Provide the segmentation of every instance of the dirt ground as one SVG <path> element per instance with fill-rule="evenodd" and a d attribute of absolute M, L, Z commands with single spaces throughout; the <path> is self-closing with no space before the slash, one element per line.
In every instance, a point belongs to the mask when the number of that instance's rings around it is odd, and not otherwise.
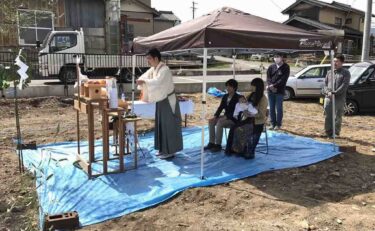
<path fill-rule="evenodd" d="M 306 167 L 265 173 L 230 183 L 211 187 L 189 189 L 170 200 L 152 208 L 130 214 L 120 218 L 83 228 L 82 230 L 228 230 L 375 230 L 375 153 L 371 151 L 375 143 L 375 115 L 361 115 L 344 118 L 343 130 L 338 142 L 357 146 L 357 153 L 346 153 L 318 164 Z M 12 100 L 0 100 L 0 230 L 38 230 L 38 206 L 34 180 L 31 174 L 19 175 L 13 140 L 15 133 L 14 105 Z M 71 105 L 64 103 L 59 98 L 23 99 L 20 104 L 22 133 L 25 141 L 35 141 L 40 144 L 62 141 L 72 141 L 76 139 L 76 114 Z M 284 132 L 326 140 L 321 136 L 323 125 L 322 106 L 315 100 L 299 100 L 285 103 Z M 200 94 L 190 95 L 196 104 L 196 112 L 189 120 L 188 126 L 200 125 Z M 212 114 L 220 100 L 208 97 L 208 112 Z M 144 121 L 140 129 L 145 130 L 152 128 L 152 121 Z M 86 124 L 84 116 L 81 116 L 81 124 Z M 83 131 L 80 138 L 84 139 L 86 135 Z"/>

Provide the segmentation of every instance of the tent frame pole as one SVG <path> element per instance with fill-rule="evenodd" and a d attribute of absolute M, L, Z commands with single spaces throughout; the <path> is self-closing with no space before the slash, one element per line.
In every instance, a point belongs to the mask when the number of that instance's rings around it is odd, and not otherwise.
<path fill-rule="evenodd" d="M 233 79 L 236 79 L 236 52 L 234 48 L 233 50 L 232 58 L 233 60 L 233 66 L 232 64 L 233 70 Z"/>
<path fill-rule="evenodd" d="M 207 66 L 207 48 L 204 48 L 203 51 L 203 77 L 202 82 L 203 80 L 202 93 L 202 125 L 201 152 L 201 178 L 202 180 L 205 178 L 204 175 L 204 164 L 205 154 L 204 150 L 205 138 L 205 133 L 204 128 L 206 113 L 206 86 Z"/>
<path fill-rule="evenodd" d="M 331 68 L 331 78 L 332 92 L 331 96 L 332 104 L 332 121 L 333 135 L 332 133 L 333 139 L 333 151 L 337 150 L 336 149 L 336 114 L 335 95 L 335 83 L 334 64 L 334 50 L 330 50 Z"/>
<path fill-rule="evenodd" d="M 132 114 L 136 113 L 134 111 L 135 89 L 135 76 L 136 60 L 136 55 L 132 55 L 132 101 L 131 114 Z"/>

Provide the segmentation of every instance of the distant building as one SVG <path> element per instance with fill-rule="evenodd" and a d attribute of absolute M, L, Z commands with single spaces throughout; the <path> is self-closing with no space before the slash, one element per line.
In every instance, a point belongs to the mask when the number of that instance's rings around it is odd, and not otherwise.
<path fill-rule="evenodd" d="M 159 11 L 160 15 L 158 17 L 154 18 L 155 22 L 154 31 L 155 33 L 168 29 L 181 23 L 181 20 L 171 11 Z"/>
<path fill-rule="evenodd" d="M 151 0 L 57 0 L 53 1 L 37 0 L 32 0 L 15 7 L 11 13 L 17 17 L 9 17 L 0 5 L 0 48 L 22 46 L 34 46 L 37 40 L 42 41 L 51 30 L 77 30 L 81 28 L 84 30 L 86 50 L 90 53 L 111 53 L 128 52 L 134 37 L 139 36 L 148 36 L 179 24 L 180 20 L 170 11 L 158 11 L 151 7 Z M 18 27 L 17 18 L 21 19 Z M 3 20 L 6 18 L 11 18 L 11 21 Z M 2 33 L 3 30 L 8 33 Z"/>
<path fill-rule="evenodd" d="M 121 0 L 121 25 L 123 26 L 121 29 L 121 35 L 122 47 L 123 51 L 128 51 L 134 38 L 139 36 L 144 37 L 151 35 L 170 28 L 180 23 L 180 19 L 174 15 L 172 11 L 158 11 L 151 7 L 151 0 Z"/>
<path fill-rule="evenodd" d="M 345 33 L 343 45 L 343 54 L 360 54 L 362 45 L 365 12 L 351 7 L 352 6 L 333 1 L 331 3 L 315 0 L 298 0 L 281 12 L 284 14 L 289 14 L 289 19 L 283 23 L 285 24 L 311 31 L 324 30 L 344 30 Z"/>

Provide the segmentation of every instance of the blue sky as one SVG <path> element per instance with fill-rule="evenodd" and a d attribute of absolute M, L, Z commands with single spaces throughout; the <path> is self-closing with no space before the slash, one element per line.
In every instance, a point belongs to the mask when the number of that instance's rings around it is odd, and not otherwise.
<path fill-rule="evenodd" d="M 229 6 L 246 12 L 255 15 L 269 19 L 275 21 L 282 22 L 289 18 L 285 15 L 281 14 L 281 11 L 289 6 L 295 2 L 295 0 L 194 0 L 197 4 L 196 17 L 209 12 L 215 9 L 220 8 L 224 6 Z M 184 22 L 192 19 L 192 0 L 152 0 L 152 6 L 158 10 L 171 10 Z M 367 0 L 335 0 L 338 2 L 351 5 L 353 7 L 364 11 L 366 7 Z M 327 2 L 333 2 L 331 1 L 324 1 Z"/>

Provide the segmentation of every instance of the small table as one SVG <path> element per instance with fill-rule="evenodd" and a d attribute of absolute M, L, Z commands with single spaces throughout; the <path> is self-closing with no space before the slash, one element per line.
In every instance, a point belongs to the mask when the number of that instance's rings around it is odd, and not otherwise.
<path fill-rule="evenodd" d="M 113 125 L 113 141 L 116 148 L 116 155 L 117 153 L 117 144 L 119 148 L 120 172 L 125 170 L 124 164 L 122 160 L 125 154 L 130 154 L 131 152 L 130 150 L 129 139 L 126 139 L 126 133 L 128 133 L 127 124 L 134 123 L 134 133 L 133 133 L 135 149 L 134 150 L 134 169 L 138 168 L 137 167 L 138 157 L 137 145 L 138 143 L 137 122 L 142 119 L 138 117 L 134 118 L 130 118 L 124 117 L 116 111 L 110 110 L 106 110 L 106 117 L 102 118 L 107 118 L 103 125 L 108 127 L 109 123 L 108 118 L 112 116 L 116 118 L 116 119 Z M 105 136 L 103 133 L 103 146 L 109 147 L 109 131 L 107 130 Z M 104 150 L 103 154 L 106 159 L 109 159 L 109 150 Z M 124 152 L 126 148 L 126 153 Z M 118 145 L 117 141 L 119 141 Z M 118 158 L 113 158 L 116 159 Z"/>
<path fill-rule="evenodd" d="M 155 119 L 155 115 L 156 105 L 155 103 L 140 101 L 134 101 L 134 113 L 138 116 L 144 119 Z M 187 115 L 192 115 L 194 111 L 194 102 L 191 100 L 187 100 L 185 101 L 178 101 L 179 103 L 181 115 L 182 115 L 186 118 L 184 118 L 185 128 L 187 125 Z M 128 103 L 131 104 L 131 102 Z"/>
<path fill-rule="evenodd" d="M 111 173 L 122 172 L 125 170 L 124 163 L 124 152 L 125 146 L 124 142 L 125 136 L 124 127 L 120 119 L 118 123 L 117 124 L 118 126 L 115 130 L 115 124 L 114 126 L 114 130 L 118 131 L 118 134 L 116 134 L 116 140 L 114 136 L 113 139 L 117 141 L 117 135 L 120 142 L 119 143 L 119 157 L 110 159 L 109 154 L 109 118 L 112 114 L 113 115 L 121 119 L 125 112 L 125 109 L 121 108 L 112 109 L 108 108 L 103 108 L 102 111 L 102 129 L 103 135 L 102 133 L 103 145 L 103 174 L 107 174 L 108 172 L 108 161 L 111 160 L 115 159 L 119 159 L 119 165 L 120 167 L 118 171 L 111 172 Z"/>

